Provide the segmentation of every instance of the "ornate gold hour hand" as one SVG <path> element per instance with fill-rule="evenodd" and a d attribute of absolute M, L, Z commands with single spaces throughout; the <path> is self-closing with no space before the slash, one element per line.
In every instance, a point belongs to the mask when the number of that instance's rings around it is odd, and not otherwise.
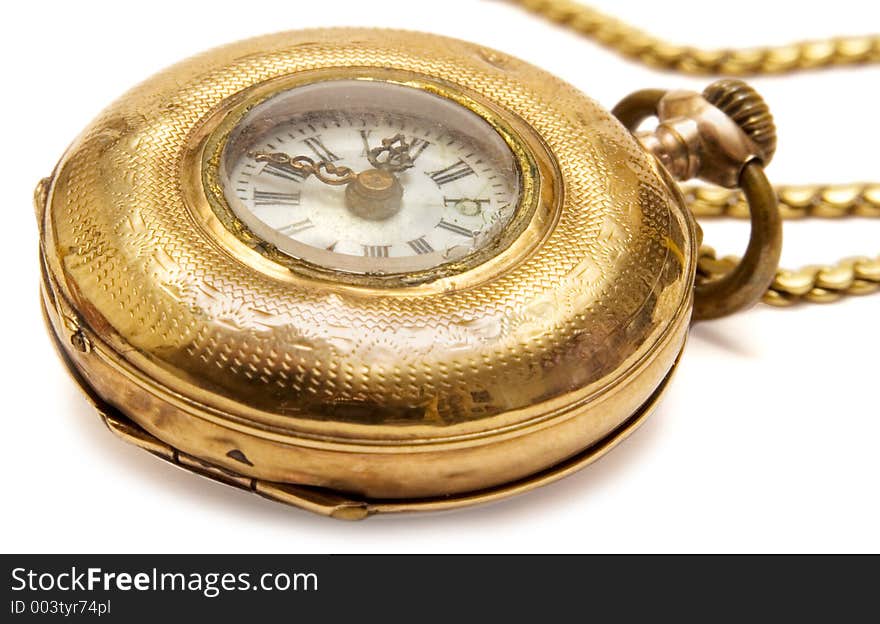
<path fill-rule="evenodd" d="M 356 174 L 350 167 L 336 165 L 326 161 L 316 161 L 306 156 L 292 156 L 279 152 L 269 153 L 261 152 L 253 153 L 252 157 L 259 162 L 269 162 L 303 172 L 306 176 L 313 175 L 326 184 L 334 186 L 346 185 L 345 200 L 346 206 L 353 214 L 369 220 L 381 220 L 391 217 L 401 209 L 403 189 L 394 172 L 403 170 L 412 166 L 407 146 L 401 134 L 389 139 L 383 139 L 381 146 L 370 151 L 369 161 L 375 167 Z M 406 157 L 402 156 L 402 149 L 406 149 Z M 386 153 L 387 157 L 381 161 L 381 156 Z"/>
<path fill-rule="evenodd" d="M 292 157 L 287 154 L 279 152 L 268 153 L 264 152 L 258 152 L 251 155 L 257 162 L 268 162 L 289 167 L 295 170 L 303 172 L 306 176 L 313 175 L 321 181 L 329 185 L 344 185 L 356 180 L 357 174 L 350 167 L 336 165 L 327 161 L 315 161 L 309 157 L 300 155 Z"/>

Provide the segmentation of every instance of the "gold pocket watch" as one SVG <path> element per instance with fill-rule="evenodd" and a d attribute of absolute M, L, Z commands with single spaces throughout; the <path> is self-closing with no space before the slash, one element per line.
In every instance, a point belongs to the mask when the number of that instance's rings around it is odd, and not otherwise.
<path fill-rule="evenodd" d="M 785 278 L 775 274 L 782 240 L 776 194 L 762 173 L 776 146 L 772 119 L 760 96 L 739 80 L 714 82 L 704 93 L 640 91 L 624 99 L 612 113 L 553 76 L 497 51 L 434 35 L 367 29 L 330 29 L 282 33 L 231 44 L 178 64 L 141 84 L 104 111 L 77 139 L 35 193 L 41 240 L 43 306 L 52 334 L 72 372 L 112 431 L 169 462 L 267 497 L 338 518 L 357 519 L 376 512 L 443 509 L 497 499 L 558 479 L 603 455 L 638 426 L 659 400 L 681 355 L 691 318 L 713 318 L 744 308 L 773 290 L 777 302 L 786 301 Z M 700 230 L 676 180 L 696 177 L 744 192 L 753 226 L 749 246 L 741 261 L 719 260 L 700 248 Z M 867 292 L 880 282 L 877 261 L 850 262 L 850 291 Z M 652 114 L 660 119 L 655 131 L 632 134 Z M 822 296 L 815 276 L 809 288 L 787 294 Z"/>

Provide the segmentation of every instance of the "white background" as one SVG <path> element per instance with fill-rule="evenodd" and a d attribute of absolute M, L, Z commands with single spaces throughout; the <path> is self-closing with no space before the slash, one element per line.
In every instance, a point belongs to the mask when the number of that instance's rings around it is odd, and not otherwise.
<path fill-rule="evenodd" d="M 5 8 L 2 29 L 2 149 L 3 226 L 2 377 L 2 551 L 197 552 L 311 552 L 880 551 L 878 354 L 880 350 L 880 294 L 835 304 L 782 310 L 761 306 L 732 318 L 695 326 L 679 372 L 661 407 L 632 438 L 598 463 L 561 482 L 505 502 L 442 514 L 374 518 L 355 524 L 324 519 L 192 476 L 112 437 L 82 398 L 57 358 L 44 331 L 38 307 L 37 233 L 30 204 L 33 187 L 87 122 L 127 88 L 181 58 L 225 42 L 277 30 L 333 25 L 390 26 L 424 30 L 471 40 L 523 58 L 566 79 L 610 108 L 624 94 L 648 86 L 701 88 L 707 80 L 657 73 L 624 61 L 597 46 L 498 0 L 278 2 L 152 2 L 148 3 L 44 2 L 13 3 Z M 880 94 L 880 71 L 877 67 L 807 73 L 753 80 L 767 98 L 779 122 L 779 150 L 768 175 L 777 182 L 880 180 L 880 130 L 875 117 Z M 607 11 L 674 40 L 699 45 L 744 45 L 880 31 L 880 4 L 856 1 L 781 3 L 739 1 L 737 5 L 667 0 L 660 2 L 596 2 Z M 798 264 L 880 252 L 880 222 L 787 224 L 784 264 Z M 741 252 L 747 232 L 745 225 L 711 226 L 706 238 L 723 252 Z"/>

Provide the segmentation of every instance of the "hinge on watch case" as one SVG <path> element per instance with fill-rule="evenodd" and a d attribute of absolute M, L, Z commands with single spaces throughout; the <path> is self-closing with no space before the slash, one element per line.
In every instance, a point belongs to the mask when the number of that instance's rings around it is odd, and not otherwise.
<path fill-rule="evenodd" d="M 60 337 L 52 328 L 46 305 L 54 304 L 74 347 L 81 352 L 88 353 L 92 351 L 92 343 L 77 321 L 61 309 L 52 292 L 49 301 L 44 298 L 41 308 L 55 345 L 70 374 L 109 430 L 121 439 L 181 468 L 219 482 L 256 493 L 268 499 L 296 506 L 322 515 L 345 520 L 360 520 L 376 511 L 368 502 L 350 499 L 342 495 L 315 487 L 272 482 L 249 477 L 210 463 L 176 449 L 152 435 L 101 398 L 88 384 L 73 364 L 60 342 Z M 44 266 L 44 288 L 47 293 L 51 292 Z"/>
<path fill-rule="evenodd" d="M 362 519 L 371 513 L 369 505 L 363 501 L 352 500 L 331 492 L 325 492 L 318 488 L 278 483 L 249 477 L 210 463 L 175 449 L 149 433 L 81 386 L 109 430 L 123 440 L 150 452 L 160 458 L 188 471 L 222 483 L 253 492 L 269 499 L 307 509 L 313 512 L 339 519 L 350 520 Z"/>
<path fill-rule="evenodd" d="M 492 501 L 554 481 L 591 463 L 605 454 L 636 429 L 657 404 L 677 367 L 673 367 L 648 400 L 625 422 L 601 441 L 557 465 L 519 481 L 496 488 L 438 499 L 369 500 L 351 497 L 319 487 L 276 482 L 249 477 L 205 461 L 176 449 L 151 434 L 128 418 L 96 394 L 74 366 L 58 341 L 57 333 L 51 332 L 61 357 L 86 398 L 98 413 L 109 430 L 124 441 L 131 443 L 178 467 L 216 481 L 258 494 L 265 498 L 290 505 L 325 516 L 343 520 L 359 520 L 375 513 L 409 511 L 437 511 L 462 505 Z M 676 359 L 676 365 L 681 356 L 683 347 Z"/>
<path fill-rule="evenodd" d="M 175 449 L 152 435 L 86 390 L 88 396 L 109 430 L 123 440 L 150 452 L 160 458 L 188 471 L 225 484 L 256 493 L 268 499 L 289 504 L 338 519 L 357 520 L 366 517 L 372 511 L 366 502 L 354 500 L 313 487 L 278 483 L 249 477 L 210 463 Z"/>

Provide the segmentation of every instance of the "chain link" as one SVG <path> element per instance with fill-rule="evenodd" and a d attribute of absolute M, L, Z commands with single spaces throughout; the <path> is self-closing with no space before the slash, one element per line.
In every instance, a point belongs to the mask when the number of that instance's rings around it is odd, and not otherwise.
<path fill-rule="evenodd" d="M 650 66 L 695 75 L 746 76 L 764 74 L 776 74 L 827 67 L 880 62 L 880 36 L 875 35 L 836 37 L 823 40 L 797 42 L 786 45 L 736 49 L 703 49 L 671 43 L 591 8 L 570 0 L 510 0 L 529 10 L 576 31 L 625 56 Z"/>
<path fill-rule="evenodd" d="M 795 42 L 791 44 L 738 49 L 704 49 L 674 44 L 647 33 L 589 7 L 570 0 L 509 0 L 552 21 L 570 28 L 627 57 L 652 67 L 695 75 L 747 76 L 788 73 L 793 71 L 880 62 L 880 35 L 837 37 L 824 40 Z M 835 264 L 809 266 L 796 270 L 779 269 L 773 283 L 763 299 L 766 303 L 783 306 L 801 301 L 824 302 L 834 301 L 845 295 L 862 295 L 880 290 L 880 256 L 875 258 L 861 257 L 842 259 Z M 880 183 L 783 186 L 776 188 L 781 215 L 784 219 L 860 217 L 880 218 Z M 714 187 L 690 187 L 685 189 L 685 199 L 696 217 L 749 218 L 748 207 L 740 191 Z M 698 271 L 703 278 L 712 279 L 729 271 L 740 260 L 735 257 L 717 258 L 714 249 L 704 246 L 700 251 Z"/>
<path fill-rule="evenodd" d="M 802 300 L 823 303 L 837 300 L 844 295 L 862 295 L 880 290 L 880 256 L 873 258 L 863 257 L 845 258 L 832 265 L 807 266 L 795 271 L 780 269 L 773 283 L 763 298 L 765 303 L 784 307 Z M 848 184 L 821 186 L 782 186 L 776 188 L 781 216 L 787 219 L 800 219 L 808 217 L 841 218 L 852 216 L 869 217 L 880 217 L 880 184 Z M 717 187 L 692 186 L 684 189 L 685 198 L 695 216 L 702 218 L 726 217 L 748 219 L 749 209 L 741 192 Z M 706 278 L 729 271 L 739 259 L 733 257 L 718 259 L 712 247 L 702 247 L 697 271 Z"/>
<path fill-rule="evenodd" d="M 862 256 L 843 259 L 832 265 L 813 265 L 794 270 L 779 269 L 773 282 L 761 299 L 766 303 L 777 306 L 786 306 L 802 301 L 825 303 L 835 301 L 846 295 L 863 295 L 880 290 L 880 257 L 872 258 Z M 727 273 L 739 262 L 739 258 L 733 257 L 718 258 L 711 247 L 703 246 L 700 250 L 700 257 L 698 263 L 698 273 L 708 279 Z"/>
<path fill-rule="evenodd" d="M 780 214 L 786 219 L 800 219 L 808 217 L 826 218 L 859 217 L 869 217 L 880 218 L 880 184 L 870 183 L 856 184 L 780 186 L 775 188 L 778 197 Z M 741 191 L 717 187 L 701 187 L 694 186 L 683 189 L 685 197 L 695 217 L 716 217 L 749 218 L 749 210 Z"/>

